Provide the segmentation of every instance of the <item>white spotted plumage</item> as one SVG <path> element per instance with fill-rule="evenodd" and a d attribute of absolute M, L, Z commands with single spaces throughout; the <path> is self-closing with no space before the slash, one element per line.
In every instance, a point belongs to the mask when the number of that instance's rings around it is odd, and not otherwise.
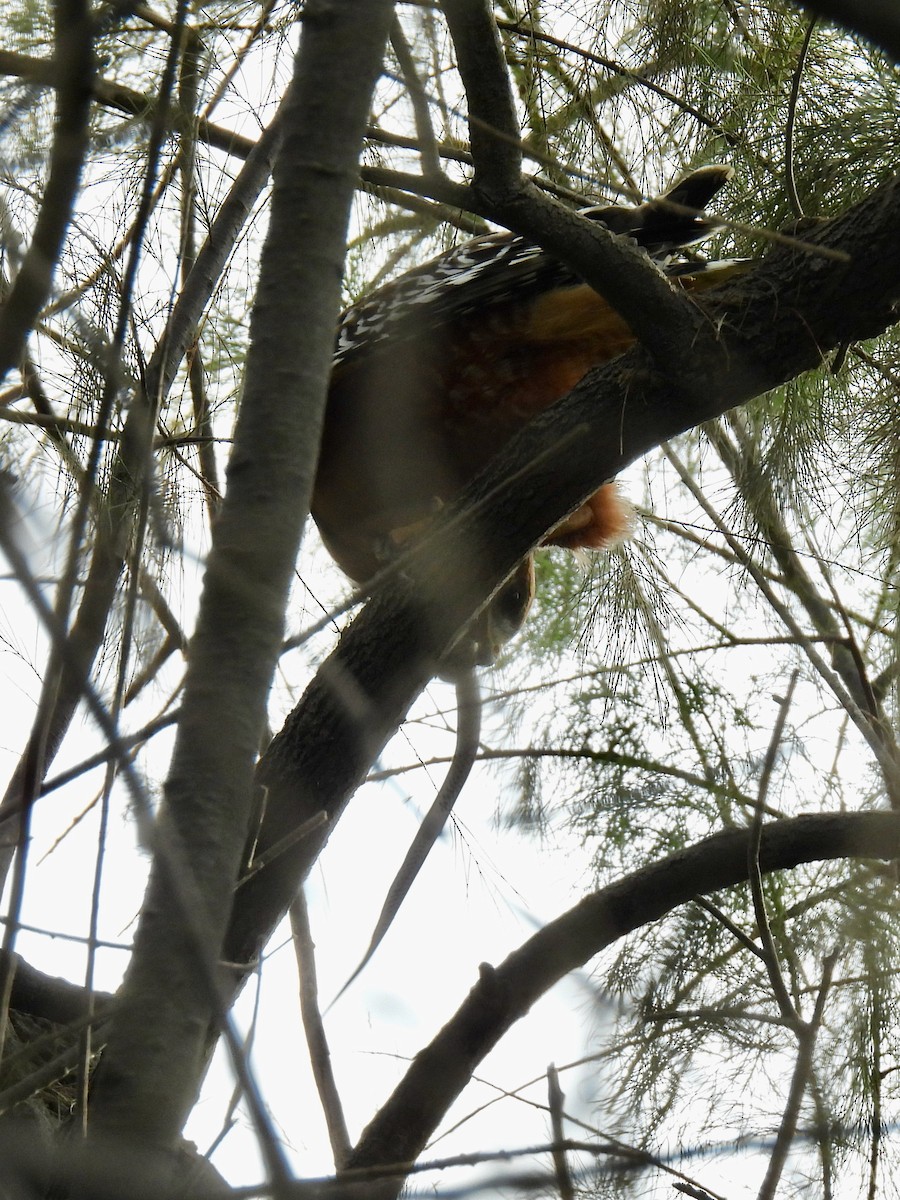
<path fill-rule="evenodd" d="M 483 312 L 496 304 L 525 300 L 543 291 L 580 282 L 576 273 L 528 239 L 505 231 L 475 238 L 393 280 L 348 308 L 340 319 L 333 357 L 333 369 L 344 368 L 359 356 L 377 350 L 380 344 L 392 343 L 438 329 L 467 314 Z M 702 239 L 716 226 L 702 211 L 708 201 L 733 174 L 730 167 L 716 165 L 695 170 L 662 198 L 635 207 L 593 206 L 582 210 L 582 214 L 607 226 L 611 231 L 638 239 L 656 260 L 667 263 L 673 249 Z"/>
<path fill-rule="evenodd" d="M 524 238 L 507 232 L 478 237 L 410 271 L 349 307 L 342 315 L 337 334 L 332 366 L 344 366 L 351 358 L 384 339 L 402 338 L 513 297 L 522 297 L 535 290 L 576 281 L 570 269 Z"/>

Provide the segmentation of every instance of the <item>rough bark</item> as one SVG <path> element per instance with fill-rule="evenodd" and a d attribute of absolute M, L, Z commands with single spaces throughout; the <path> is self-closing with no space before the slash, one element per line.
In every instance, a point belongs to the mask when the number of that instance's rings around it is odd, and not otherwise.
<path fill-rule="evenodd" d="M 317 812 L 328 814 L 329 830 L 449 645 L 530 548 L 602 483 L 656 445 L 821 364 L 828 351 L 846 342 L 874 336 L 896 320 L 893 305 L 900 293 L 900 243 L 894 234 L 900 214 L 900 180 L 894 178 L 841 216 L 807 233 L 808 248 L 778 248 L 740 282 L 696 305 L 702 317 L 684 375 L 656 369 L 640 346 L 586 377 L 566 399 L 528 426 L 435 524 L 434 531 L 376 592 L 311 685 L 260 763 L 258 779 L 267 789 L 266 815 L 258 846 L 264 852 Z M 292 846 L 238 890 L 225 956 L 237 963 L 252 963 L 327 838 L 327 830 Z M 840 260 L 815 254 L 815 247 L 841 252 Z"/>

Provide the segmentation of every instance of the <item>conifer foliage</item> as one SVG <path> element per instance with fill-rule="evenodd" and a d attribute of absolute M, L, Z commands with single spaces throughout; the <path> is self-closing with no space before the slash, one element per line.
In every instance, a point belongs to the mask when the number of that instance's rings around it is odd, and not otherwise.
<path fill-rule="evenodd" d="M 239 1183 L 266 1194 L 393 1198 L 402 1191 L 578 1196 L 891 1197 L 898 1189 L 897 859 L 900 855 L 897 602 L 900 559 L 900 176 L 900 22 L 880 0 L 462 0 L 151 3 L 31 0 L 3 15 L 0 88 L 0 654 L 5 712 L 0 820 L 0 1197 L 226 1196 Z M 356 592 L 322 547 L 310 513 L 340 312 L 385 284 L 473 237 L 502 230 L 527 240 L 599 294 L 635 339 L 502 445 L 485 470 L 377 546 L 380 570 Z M 532 553 L 535 599 L 522 628 L 480 672 L 481 725 L 450 854 L 433 852 L 374 960 L 330 1012 L 324 1011 L 358 961 L 414 826 L 398 795 L 429 807 L 458 724 L 451 678 L 491 600 Z M 587 204 L 635 209 L 710 163 L 731 167 L 703 241 L 682 251 L 692 279 L 712 260 L 742 261 L 709 290 L 676 287 L 615 215 L 604 225 L 577 214 Z M 636 510 L 625 542 L 581 557 L 542 542 L 615 477 Z"/>

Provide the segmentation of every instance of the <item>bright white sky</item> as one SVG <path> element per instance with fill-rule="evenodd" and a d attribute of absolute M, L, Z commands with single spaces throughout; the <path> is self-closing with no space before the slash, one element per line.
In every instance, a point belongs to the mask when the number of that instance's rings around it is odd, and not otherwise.
<path fill-rule="evenodd" d="M 358 1134 L 402 1074 L 408 1061 L 451 1015 L 476 979 L 479 962 L 498 963 L 545 921 L 572 905 L 589 889 L 588 850 L 557 827 L 547 843 L 526 839 L 496 823 L 504 777 L 499 767 L 478 765 L 457 807 L 458 827 L 442 837 L 375 958 L 325 1019 L 352 1139 Z M 308 893 L 323 1007 L 331 1000 L 361 957 L 390 880 L 415 830 L 417 817 L 430 803 L 445 768 L 439 767 L 361 789 L 309 880 Z M 450 1126 L 489 1102 L 494 1102 L 427 1153 L 429 1159 L 475 1150 L 534 1146 L 550 1141 L 545 1072 L 550 1061 L 562 1068 L 592 1053 L 610 1010 L 582 972 L 555 988 L 488 1058 L 450 1116 Z M 94 799 L 103 777 L 97 770 L 75 787 L 43 799 L 37 808 L 24 921 L 59 937 L 22 933 L 17 946 L 36 967 L 80 982 L 84 975 L 85 947 L 63 936 L 83 937 L 87 928 L 90 876 L 96 851 L 97 809 L 71 829 L 74 816 Z M 327 1174 L 333 1166 L 301 1032 L 294 957 L 286 923 L 271 945 L 261 980 L 252 1062 L 295 1169 L 302 1175 Z M 101 938 L 127 944 L 141 901 L 147 861 L 136 846 L 124 787 L 117 785 L 108 841 Z M 1 760 L 10 771 L 30 722 L 42 658 L 41 639 L 23 635 L 30 618 L 9 582 L 0 595 L 7 626 L 25 647 L 21 660 L 7 649 L 4 665 L 21 678 L 19 695 L 9 709 Z M 387 750 L 388 761 L 400 764 L 451 752 L 453 739 L 431 716 L 443 706 L 453 720 L 453 690 L 439 683 L 431 687 L 416 709 L 425 720 L 411 727 L 415 753 L 404 734 Z M 230 1068 L 220 1052 L 186 1134 L 204 1150 L 219 1135 L 232 1089 Z M 241 1111 L 237 1124 L 214 1156 L 215 1165 L 235 1184 L 256 1184 L 264 1177 L 253 1134 Z M 590 1063 L 562 1073 L 567 1112 L 592 1127 L 598 1075 Z M 745 1159 L 739 1180 L 713 1160 L 686 1167 L 708 1186 L 725 1190 L 732 1200 L 755 1194 L 755 1172 Z M 275 694 L 272 710 L 286 712 L 311 669 L 297 652 L 284 660 L 280 674 L 290 687 Z M 98 953 L 96 986 L 113 990 L 126 963 L 126 952 L 109 949 Z M 86 721 L 54 765 L 54 773 L 93 751 L 99 739 Z M 163 777 L 171 736 L 168 732 L 157 739 L 142 765 L 155 780 Z M 502 711 L 486 713 L 484 742 L 500 746 L 507 737 Z M 239 1026 L 249 1030 L 257 992 L 251 983 L 237 1008 Z M 420 1187 L 473 1181 L 470 1169 L 420 1179 Z M 127 728 L 137 728 L 157 711 L 143 702 L 127 715 Z M 330 569 L 322 576 L 321 593 L 327 594 L 335 579 Z M 497 1097 L 537 1080 L 516 1099 Z M 569 1136 L 586 1136 L 584 1128 L 569 1126 Z M 484 1167 L 488 1179 L 505 1167 Z"/>
<path fill-rule="evenodd" d="M 474 984 L 480 961 L 499 962 L 541 923 L 572 905 L 589 888 L 588 850 L 557 828 L 554 846 L 525 838 L 495 823 L 504 777 L 500 768 L 477 766 L 456 810 L 460 827 L 441 839 L 374 960 L 327 1017 L 326 1026 L 352 1138 L 358 1134 L 403 1072 L 407 1059 L 428 1042 Z M 366 946 L 388 885 L 441 779 L 443 767 L 361 789 L 308 882 L 308 896 L 323 1005 L 332 998 L 355 967 Z M 555 988 L 489 1057 L 450 1117 L 452 1123 L 506 1091 L 538 1078 L 521 1098 L 500 1100 L 436 1145 L 428 1158 L 471 1150 L 524 1147 L 550 1140 L 543 1072 L 551 1061 L 562 1067 L 592 1052 L 609 1011 L 581 973 Z M 102 772 L 94 772 L 78 785 L 44 799 L 37 806 L 24 921 L 48 932 L 20 934 L 18 948 L 36 967 L 78 981 L 84 977 L 84 945 L 67 939 L 85 936 L 97 835 L 97 809 L 73 824 L 102 786 Z M 298 1174 L 329 1173 L 332 1163 L 301 1036 L 294 957 L 285 926 L 269 948 L 256 1016 L 253 1063 Z M 0 772 L 8 778 L 31 724 L 47 648 L 14 582 L 0 586 L 0 672 L 6 681 Z M 116 790 L 105 871 L 101 937 L 127 945 L 142 898 L 147 862 L 136 844 L 125 789 Z M 756 1195 L 762 1160 L 734 1155 L 726 1160 L 700 1159 L 685 1168 L 732 1200 Z M 187 1133 L 203 1150 L 218 1136 L 231 1090 L 229 1071 L 219 1055 Z M 254 1184 L 263 1177 L 254 1139 L 243 1113 L 213 1160 L 233 1184 Z M 52 563 L 40 557 L 57 533 L 30 479 L 23 486 L 24 530 L 37 574 L 51 574 Z M 563 1073 L 567 1112 L 591 1124 L 597 1073 L 588 1065 Z M 283 661 L 272 714 L 285 714 L 308 680 L 313 665 L 307 653 L 295 653 Z M 93 753 L 100 741 L 88 720 L 68 740 L 53 768 L 53 774 Z M 107 949 L 98 954 L 96 984 L 102 990 L 116 987 L 126 961 L 126 950 Z M 303 577 L 326 599 L 338 594 L 337 576 L 314 556 L 304 560 Z M 425 722 L 412 728 L 416 752 L 424 758 L 452 751 L 452 735 L 425 731 Z M 153 781 L 163 779 L 171 735 L 157 737 L 140 766 Z M 453 725 L 451 689 L 435 684 L 415 710 L 423 718 L 445 708 Z M 253 135 L 257 112 L 245 99 L 242 109 L 222 110 L 217 120 Z M 157 692 L 125 714 L 129 732 L 158 714 Z M 503 713 L 488 714 L 485 740 L 497 746 L 504 739 Z M 251 984 L 237 1009 L 240 1027 L 249 1029 L 256 990 Z M 712 577 L 705 584 L 705 604 L 726 596 L 725 579 Z M 414 751 L 400 740 L 386 754 L 393 764 L 413 762 Z M 467 1171 L 457 1176 L 424 1176 L 421 1188 L 473 1179 Z M 187 575 L 181 584 L 188 612 L 195 603 L 197 580 Z M 173 661 L 165 685 L 175 689 L 183 664 Z M 701 1136 L 726 1141 L 732 1132 L 724 1126 Z M 262 96 L 277 70 L 265 69 L 258 90 Z M 188 527 L 186 536 L 197 540 L 199 559 L 203 537 Z"/>

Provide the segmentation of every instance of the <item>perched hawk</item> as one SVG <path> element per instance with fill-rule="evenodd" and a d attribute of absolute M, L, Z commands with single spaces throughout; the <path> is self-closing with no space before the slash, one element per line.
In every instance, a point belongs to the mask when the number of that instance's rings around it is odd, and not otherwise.
<path fill-rule="evenodd" d="M 345 310 L 338 329 L 312 512 L 328 551 L 350 578 L 362 584 L 383 567 L 397 546 L 424 527 L 441 505 L 451 500 L 528 420 L 560 399 L 591 369 L 617 356 L 635 342 L 630 329 L 611 307 L 567 266 L 521 236 L 501 232 L 476 238 L 407 273 Z M 662 198 L 634 207 L 587 208 L 582 214 L 638 241 L 665 272 L 689 289 L 706 286 L 717 279 L 703 262 L 675 260 L 676 249 L 704 238 L 715 225 L 701 211 L 732 174 L 730 167 L 712 166 L 695 171 Z M 627 531 L 628 509 L 608 483 L 546 537 L 547 545 L 596 548 L 612 543 Z M 475 634 L 475 661 L 491 662 L 499 646 L 521 626 L 533 593 L 533 566 L 530 555 L 491 603 Z"/>

